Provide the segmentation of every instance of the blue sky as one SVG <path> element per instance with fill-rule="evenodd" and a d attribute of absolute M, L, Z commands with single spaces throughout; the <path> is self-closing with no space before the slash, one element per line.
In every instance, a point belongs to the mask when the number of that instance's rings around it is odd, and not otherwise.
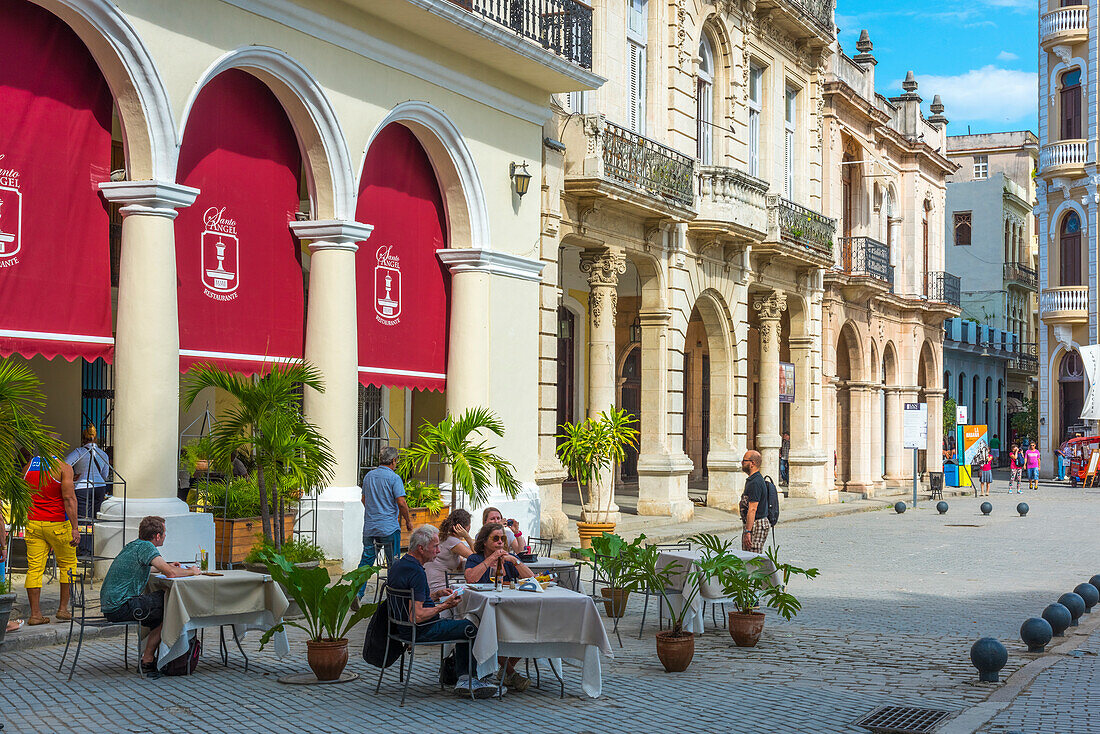
<path fill-rule="evenodd" d="M 874 46 L 877 91 L 887 97 L 901 95 L 900 82 L 911 69 L 919 84 L 918 92 L 924 99 L 925 114 L 934 94 L 941 94 L 949 121 L 948 134 L 966 134 L 968 124 L 973 133 L 1007 130 L 1037 130 L 1037 100 L 1038 16 L 1036 0 L 977 0 L 957 5 L 906 1 L 837 0 L 836 17 L 842 47 L 849 56 L 857 53 L 855 45 L 861 30 L 867 28 Z"/>

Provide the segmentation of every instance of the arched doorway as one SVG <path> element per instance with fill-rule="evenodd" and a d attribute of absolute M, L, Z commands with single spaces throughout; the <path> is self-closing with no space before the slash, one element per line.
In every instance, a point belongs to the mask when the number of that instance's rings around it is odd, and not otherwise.
<path fill-rule="evenodd" d="M 1074 351 L 1064 353 L 1060 362 L 1058 374 L 1060 418 L 1059 444 L 1071 435 L 1073 427 L 1079 422 L 1080 413 L 1083 405 L 1086 389 L 1083 365 L 1079 352 Z"/>
<path fill-rule="evenodd" d="M 622 362 L 619 377 L 619 408 L 637 417 L 640 421 L 634 428 L 640 432 L 641 402 L 641 345 L 637 344 L 631 347 L 626 357 Z M 620 477 L 623 481 L 636 481 L 638 477 L 638 447 L 631 447 L 626 450 L 626 456 L 621 466 Z"/>
<path fill-rule="evenodd" d="M 869 392 L 863 384 L 857 384 L 864 374 L 858 336 L 850 322 L 846 323 L 839 335 L 836 350 L 837 407 L 836 440 L 836 477 L 839 490 L 848 490 L 853 483 L 866 483 L 871 468 L 869 463 L 865 467 L 860 464 L 866 457 L 866 449 L 870 443 L 870 435 L 860 435 L 866 424 L 866 415 L 858 416 L 861 411 L 865 413 L 869 410 Z M 864 492 L 867 488 L 859 485 L 854 491 Z M 860 417 L 861 425 L 855 426 L 852 421 Z"/>

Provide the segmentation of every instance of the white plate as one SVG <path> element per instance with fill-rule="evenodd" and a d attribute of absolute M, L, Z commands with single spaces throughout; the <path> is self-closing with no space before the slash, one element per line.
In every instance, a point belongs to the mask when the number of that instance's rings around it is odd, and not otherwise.
<path fill-rule="evenodd" d="M 493 584 L 479 583 L 472 583 L 465 586 L 470 589 L 477 591 L 492 591 L 496 588 Z"/>

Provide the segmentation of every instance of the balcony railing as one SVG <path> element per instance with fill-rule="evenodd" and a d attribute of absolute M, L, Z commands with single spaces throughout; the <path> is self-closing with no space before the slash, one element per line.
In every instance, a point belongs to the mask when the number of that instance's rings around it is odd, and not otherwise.
<path fill-rule="evenodd" d="M 767 224 L 766 196 L 768 183 L 737 169 L 721 166 L 701 166 L 696 172 L 699 218 L 705 220 L 727 221 L 762 234 L 766 232 Z"/>
<path fill-rule="evenodd" d="M 1087 286 L 1069 286 L 1048 289 L 1044 289 L 1040 295 L 1040 312 L 1042 316 L 1055 312 L 1080 312 L 1087 314 L 1089 303 L 1089 290 Z"/>
<path fill-rule="evenodd" d="M 1079 32 L 1085 34 L 1088 30 L 1088 9 L 1086 5 L 1079 5 L 1060 8 L 1042 15 L 1040 19 L 1039 38 L 1044 40 L 1053 35 L 1070 32 Z"/>
<path fill-rule="evenodd" d="M 1037 373 L 1039 364 L 1038 357 L 1038 343 L 1020 343 L 1017 350 L 1013 356 L 1013 361 L 1009 366 L 1017 370 L 1030 373 Z"/>
<path fill-rule="evenodd" d="M 592 52 L 593 12 L 591 7 L 578 0 L 449 0 L 454 4 L 503 26 L 580 66 L 587 69 L 592 68 Z"/>
<path fill-rule="evenodd" d="M 926 273 L 925 295 L 929 301 L 944 303 L 958 308 L 961 303 L 961 290 L 959 277 L 947 272 L 935 271 Z"/>
<path fill-rule="evenodd" d="M 643 136 L 602 119 L 602 156 L 605 176 L 624 184 L 642 189 L 656 196 L 668 199 L 686 207 L 692 207 L 694 200 L 694 162 L 692 158 Z"/>
<path fill-rule="evenodd" d="M 777 235 L 785 241 L 804 246 L 821 254 L 832 256 L 836 224 L 834 220 L 777 195 L 771 195 L 766 198 L 769 215 L 769 238 Z"/>
<path fill-rule="evenodd" d="M 1046 145 L 1041 148 L 1039 164 L 1041 172 L 1045 172 L 1048 168 L 1055 168 L 1065 166 L 1083 167 L 1086 163 L 1088 158 L 1088 140 L 1068 140 Z"/>
<path fill-rule="evenodd" d="M 889 261 L 889 246 L 869 237 L 847 237 L 838 239 L 842 252 L 842 259 L 840 266 L 844 273 L 856 276 L 868 276 L 893 286 L 893 268 Z"/>
<path fill-rule="evenodd" d="M 1037 274 L 1035 270 L 1020 263 L 1004 263 L 1004 279 L 1007 281 L 1016 281 L 1032 289 L 1037 288 L 1038 281 Z"/>

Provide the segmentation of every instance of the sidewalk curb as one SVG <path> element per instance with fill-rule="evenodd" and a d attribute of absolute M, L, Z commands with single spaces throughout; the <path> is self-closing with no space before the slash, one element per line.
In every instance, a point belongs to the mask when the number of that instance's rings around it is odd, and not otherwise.
<path fill-rule="evenodd" d="M 17 632 L 6 634 L 4 640 L 0 645 L 0 660 L 2 660 L 4 653 L 62 645 L 68 640 L 69 626 L 58 624 L 43 625 L 44 629 L 39 629 L 25 626 Z M 122 625 L 98 628 L 94 627 L 87 627 L 84 631 L 84 642 L 98 639 L 123 636 L 125 629 Z M 75 625 L 73 629 L 74 640 L 78 637 L 80 632 L 79 625 Z"/>

